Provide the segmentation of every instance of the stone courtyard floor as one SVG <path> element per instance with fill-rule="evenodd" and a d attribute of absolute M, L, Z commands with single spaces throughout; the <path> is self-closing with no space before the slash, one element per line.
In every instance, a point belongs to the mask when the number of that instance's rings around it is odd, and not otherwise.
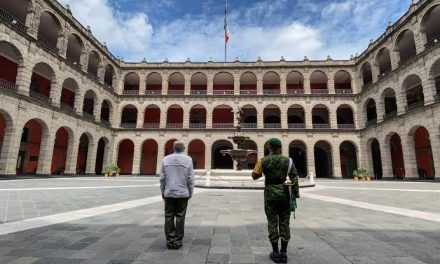
<path fill-rule="evenodd" d="M 62 178 L 11 180 L 0 180 L 0 263 L 98 263 L 271 263 L 268 258 L 269 246 L 261 190 L 224 190 L 198 189 L 189 204 L 187 215 L 184 247 L 177 251 L 166 249 L 163 231 L 163 203 L 160 196 L 158 179 L 153 177 L 120 177 L 116 178 Z M 324 181 L 317 181 L 316 188 L 302 188 L 296 219 L 291 221 L 292 239 L 289 245 L 289 263 L 333 263 L 337 264 L 352 263 L 390 263 L 397 264 L 440 263 L 440 183 Z"/>

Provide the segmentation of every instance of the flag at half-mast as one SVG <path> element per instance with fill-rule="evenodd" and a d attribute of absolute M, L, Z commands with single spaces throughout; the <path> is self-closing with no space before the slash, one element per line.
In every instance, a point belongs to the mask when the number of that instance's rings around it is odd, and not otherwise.
<path fill-rule="evenodd" d="M 224 26 L 225 36 L 225 43 L 228 43 L 230 36 L 229 28 L 227 22 L 227 5 L 225 8 Z"/>

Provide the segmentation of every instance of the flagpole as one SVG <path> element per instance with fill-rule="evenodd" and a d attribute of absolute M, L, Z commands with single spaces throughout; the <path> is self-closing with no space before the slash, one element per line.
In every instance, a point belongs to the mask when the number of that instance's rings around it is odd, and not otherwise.
<path fill-rule="evenodd" d="M 225 34 L 226 34 L 227 20 L 227 0 L 225 0 Z M 224 60 L 226 64 L 227 61 L 227 45 L 226 36 L 225 37 L 225 49 Z"/>

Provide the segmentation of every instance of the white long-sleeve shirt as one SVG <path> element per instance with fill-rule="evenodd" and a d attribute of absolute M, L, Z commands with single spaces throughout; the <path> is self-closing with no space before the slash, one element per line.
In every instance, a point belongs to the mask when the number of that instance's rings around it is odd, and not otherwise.
<path fill-rule="evenodd" d="M 175 153 L 165 157 L 162 161 L 160 177 L 160 186 L 162 194 L 166 197 L 173 198 L 184 198 L 191 197 L 193 192 L 195 180 L 192 158 L 187 155 L 183 153 Z"/>

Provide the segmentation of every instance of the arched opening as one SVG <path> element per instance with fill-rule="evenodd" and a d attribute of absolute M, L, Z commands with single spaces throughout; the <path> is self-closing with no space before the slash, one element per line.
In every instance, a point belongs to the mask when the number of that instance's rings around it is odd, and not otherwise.
<path fill-rule="evenodd" d="M 100 118 L 101 122 L 110 124 L 110 117 L 111 107 L 110 103 L 106 100 L 105 99 L 102 103 L 101 108 L 101 114 Z"/>
<path fill-rule="evenodd" d="M 385 89 L 382 95 L 385 113 L 384 118 L 384 120 L 386 120 L 391 118 L 397 116 L 397 105 L 396 96 L 394 91 L 392 88 L 388 88 L 386 89 Z"/>
<path fill-rule="evenodd" d="M 222 105 L 214 108 L 212 118 L 212 127 L 215 128 L 223 128 L 225 129 L 229 128 L 233 128 L 234 124 L 234 115 L 233 110 L 230 106 Z"/>
<path fill-rule="evenodd" d="M 257 78 L 255 74 L 251 72 L 246 72 L 240 76 L 240 94 L 257 94 Z"/>
<path fill-rule="evenodd" d="M 436 61 L 431 68 L 429 78 L 430 76 L 430 81 L 434 82 L 434 86 L 436 90 L 435 93 L 435 98 L 437 102 L 440 101 L 440 59 Z"/>
<path fill-rule="evenodd" d="M 89 54 L 88 59 L 88 64 L 87 71 L 89 75 L 90 78 L 97 80 L 98 78 L 98 70 L 100 66 L 101 60 L 99 54 L 95 51 L 92 50 Z"/>
<path fill-rule="evenodd" d="M 352 143 L 348 141 L 343 141 L 345 142 L 342 142 L 339 148 L 340 148 L 340 159 L 342 178 L 353 178 L 353 172 L 358 169 L 357 158 L 357 151 L 356 146 Z"/>
<path fill-rule="evenodd" d="M 185 84 L 185 79 L 183 75 L 183 74 L 177 72 L 170 75 L 169 78 L 168 94 L 171 95 L 182 95 L 184 94 Z"/>
<path fill-rule="evenodd" d="M 422 32 L 424 32 L 426 39 L 426 46 L 428 47 L 437 43 L 440 41 L 440 5 L 436 5 L 430 10 L 426 13 L 422 20 L 421 29 Z"/>
<path fill-rule="evenodd" d="M 415 130 L 413 137 L 414 137 L 414 144 L 415 154 L 417 162 L 417 167 L 419 178 L 423 180 L 434 180 L 435 176 L 434 159 L 433 161 L 432 149 L 430 139 L 430 135 L 425 127 L 420 127 Z"/>
<path fill-rule="evenodd" d="M 183 126 L 183 108 L 177 105 L 173 105 L 169 107 L 167 113 L 167 122 L 166 127 L 169 128 L 182 128 Z"/>
<path fill-rule="evenodd" d="M 133 72 L 127 74 L 124 79 L 124 87 L 123 94 L 128 95 L 135 95 L 139 94 L 140 84 L 140 80 L 139 75 Z"/>
<path fill-rule="evenodd" d="M 161 111 L 159 107 L 155 105 L 150 105 L 146 107 L 144 115 L 144 123 L 143 127 L 146 128 L 159 128 L 160 126 L 160 119 Z"/>
<path fill-rule="evenodd" d="M 374 178 L 377 179 L 382 179 L 383 175 L 382 161 L 381 156 L 380 146 L 378 140 L 375 138 L 374 138 L 371 143 L 371 155 L 373 168 Z"/>
<path fill-rule="evenodd" d="M 247 155 L 246 161 L 242 162 L 242 168 L 245 169 L 253 170 L 258 160 L 258 155 L 255 153 L 248 156 Z M 257 151 L 258 150 L 257 145 L 254 141 L 250 140 L 245 140 L 241 147 L 244 149 Z"/>
<path fill-rule="evenodd" d="M 47 129 L 44 123 L 35 119 L 31 119 L 33 120 L 28 121 L 23 128 L 22 133 L 21 140 L 17 162 L 16 174 L 36 174 L 39 165 L 40 151 L 42 140 L 47 135 Z"/>
<path fill-rule="evenodd" d="M 257 111 L 255 107 L 251 105 L 246 105 L 241 108 L 242 112 L 242 122 L 241 124 L 243 128 L 257 128 Z"/>
<path fill-rule="evenodd" d="M 58 130 L 55 136 L 54 148 L 53 151 L 51 167 L 51 173 L 53 174 L 60 175 L 64 174 L 66 163 L 67 153 L 69 142 L 69 133 L 66 128 L 61 127 L 63 128 L 58 129 Z"/>
<path fill-rule="evenodd" d="M 421 107 L 424 106 L 424 96 L 422 84 L 420 77 L 416 75 L 410 75 L 404 80 L 403 85 L 403 91 L 406 91 L 407 107 L 407 111 L 410 111 Z"/>
<path fill-rule="evenodd" d="M 115 71 L 112 65 L 108 64 L 105 66 L 104 79 L 104 83 L 105 87 L 112 89 L 113 84 L 115 75 Z"/>
<path fill-rule="evenodd" d="M 104 160 L 106 155 L 108 155 L 107 152 L 108 144 L 109 144 L 107 139 L 103 137 L 98 141 L 97 152 L 95 167 L 95 171 L 96 175 L 101 175 L 103 171 L 104 167 Z"/>
<path fill-rule="evenodd" d="M 337 120 L 338 128 L 341 129 L 354 129 L 355 127 L 354 122 L 354 118 L 353 111 L 351 107 L 347 105 L 342 105 L 338 107 L 337 112 Z"/>
<path fill-rule="evenodd" d="M 353 92 L 352 89 L 351 80 L 352 82 L 351 76 L 347 71 L 343 71 L 343 70 L 337 72 L 334 77 L 335 93 L 338 94 L 344 94 L 348 93 L 349 94 Z"/>
<path fill-rule="evenodd" d="M 96 95 L 92 90 L 88 90 L 85 95 L 84 97 L 83 106 L 83 116 L 93 119 L 94 119 L 94 112 L 96 99 Z"/>
<path fill-rule="evenodd" d="M 268 95 L 280 94 L 280 77 L 277 73 L 273 72 L 267 72 L 263 77 L 263 94 Z"/>
<path fill-rule="evenodd" d="M 191 141 L 188 147 L 188 155 L 192 158 L 193 164 L 193 168 L 196 169 L 205 169 L 205 145 L 203 141 L 197 139 L 192 141 Z"/>
<path fill-rule="evenodd" d="M 379 74 L 378 78 L 381 79 L 389 73 L 390 73 L 392 69 L 390 51 L 386 48 L 384 48 L 380 50 L 376 58 L 376 65 L 378 66 L 379 70 Z"/>
<path fill-rule="evenodd" d="M 169 155 L 174 153 L 174 142 L 178 140 L 174 139 L 170 139 L 172 140 L 168 140 L 165 145 L 164 152 L 165 150 L 165 156 Z"/>
<path fill-rule="evenodd" d="M 399 64 L 402 64 L 410 58 L 415 56 L 417 52 L 416 51 L 416 47 L 414 35 L 412 31 L 410 30 L 404 30 L 398 37 L 396 45 L 396 50 L 398 51 L 400 59 Z"/>
<path fill-rule="evenodd" d="M 264 108 L 263 116 L 264 124 L 264 128 L 281 128 L 281 112 L 279 108 L 277 106 L 273 105 L 270 105 Z"/>
<path fill-rule="evenodd" d="M 145 140 L 142 146 L 141 167 L 141 174 L 146 175 L 155 175 L 157 172 L 156 164 L 157 164 L 158 149 L 158 145 L 156 141 L 152 139 Z"/>
<path fill-rule="evenodd" d="M 297 140 L 293 141 L 289 144 L 289 157 L 292 158 L 293 162 L 295 165 L 299 177 L 306 177 L 308 173 L 307 168 L 307 148 L 304 142 Z"/>
<path fill-rule="evenodd" d="M 19 90 L 17 84 L 16 86 L 17 76 L 19 66 L 22 62 L 22 56 L 16 47 L 11 44 L 6 42 L 0 41 L 0 87 L 15 91 Z"/>
<path fill-rule="evenodd" d="M 38 100 L 48 103 L 50 103 L 50 96 L 52 85 L 56 84 L 55 83 L 55 73 L 51 67 L 45 63 L 37 63 L 33 69 L 30 86 L 30 96 Z"/>
<path fill-rule="evenodd" d="M 372 72 L 372 68 L 370 63 L 367 62 L 362 65 L 362 74 L 363 86 L 364 90 L 366 88 L 371 84 L 372 84 L 373 80 Z"/>
<path fill-rule="evenodd" d="M 124 128 L 136 128 L 137 121 L 138 115 L 138 111 L 136 107 L 132 105 L 128 105 L 123 108 L 121 116 L 121 127 Z"/>
<path fill-rule="evenodd" d="M 213 94 L 218 95 L 229 95 L 234 94 L 234 78 L 232 74 L 224 72 L 222 72 L 215 75 L 213 81 Z"/>
<path fill-rule="evenodd" d="M 74 79 L 70 78 L 68 78 L 63 82 L 61 96 L 60 107 L 65 110 L 72 112 L 75 112 L 75 104 L 76 92 L 79 91 L 79 87 L 77 83 Z"/>
<path fill-rule="evenodd" d="M 325 105 L 316 105 L 312 110 L 312 118 L 313 128 L 318 129 L 326 129 L 330 128 L 329 110 L 328 109 Z"/>
<path fill-rule="evenodd" d="M 332 150 L 331 146 L 328 142 L 324 141 L 319 141 L 315 144 L 314 148 L 315 168 L 316 177 L 319 178 L 332 178 L 333 176 Z"/>
<path fill-rule="evenodd" d="M 147 77 L 146 95 L 160 95 L 162 92 L 162 76 L 158 73 L 150 73 Z"/>
<path fill-rule="evenodd" d="M 403 179 L 405 176 L 405 168 L 403 154 L 400 136 L 395 133 L 391 136 L 390 141 L 390 147 L 392 166 L 393 174 L 395 179 Z"/>
<path fill-rule="evenodd" d="M 304 109 L 302 106 L 298 105 L 294 105 L 289 107 L 287 115 L 288 117 L 288 126 L 290 129 L 305 128 L 305 114 Z"/>
<path fill-rule="evenodd" d="M 375 100 L 370 98 L 370 99 L 367 100 L 365 107 L 366 119 L 367 119 L 366 126 L 369 126 L 377 123 L 377 111 L 376 104 Z"/>
<path fill-rule="evenodd" d="M 132 173 L 133 164 L 134 150 L 134 142 L 128 139 L 124 139 L 119 145 L 118 155 L 118 159 L 117 163 L 119 168 L 120 168 L 120 174 L 125 175 L 131 175 Z"/>
<path fill-rule="evenodd" d="M 46 48 L 50 50 L 51 52 L 58 53 L 58 49 L 57 46 L 59 37 L 62 29 L 59 21 L 55 15 L 46 11 L 45 11 L 40 15 L 40 20 L 38 32 L 38 39 L 41 44 Z"/>
<path fill-rule="evenodd" d="M 212 169 L 233 169 L 233 161 L 230 155 L 220 153 L 221 150 L 232 149 L 233 147 L 232 143 L 226 140 L 220 140 L 215 142 L 212 146 Z"/>
<path fill-rule="evenodd" d="M 26 17 L 28 12 L 29 0 L 2 0 L 0 3 L 0 8 L 10 16 L 6 16 L 4 17 L 8 19 L 8 21 L 12 23 L 13 19 L 14 20 L 21 25 L 19 26 L 23 28 L 26 22 Z"/>
<path fill-rule="evenodd" d="M 68 39 L 68 41 L 66 53 L 66 60 L 78 68 L 81 69 L 81 64 L 80 66 L 81 61 L 81 57 L 83 53 L 83 47 L 84 47 L 83 43 L 81 39 L 78 35 L 74 34 L 69 34 Z"/>
<path fill-rule="evenodd" d="M 12 121 L 9 115 L 0 111 L 0 158 L 1 158 L 3 150 L 2 147 L 3 147 L 3 143 L 5 139 L 6 134 L 11 128 L 12 127 L 11 122 Z"/>
<path fill-rule="evenodd" d="M 79 144 L 77 157 L 76 172 L 79 175 L 83 175 L 86 173 L 88 160 L 89 145 L 91 140 L 90 140 L 88 135 L 85 133 L 83 133 L 80 138 Z"/>
<path fill-rule="evenodd" d="M 203 95 L 207 94 L 207 78 L 205 74 L 200 72 L 192 75 L 191 80 L 191 94 L 194 95 Z"/>
<path fill-rule="evenodd" d="M 320 71 L 316 71 L 312 73 L 310 77 L 310 83 L 311 93 L 314 94 L 328 94 L 328 78 L 326 74 L 324 72 Z"/>
<path fill-rule="evenodd" d="M 304 94 L 304 79 L 303 75 L 299 72 L 295 71 L 292 71 L 287 75 L 286 80 L 287 94 L 293 95 L 296 94 Z"/>
<path fill-rule="evenodd" d="M 206 121 L 207 113 L 205 108 L 201 105 L 195 105 L 197 106 L 193 106 L 190 111 L 189 124 L 189 128 L 206 128 Z"/>

